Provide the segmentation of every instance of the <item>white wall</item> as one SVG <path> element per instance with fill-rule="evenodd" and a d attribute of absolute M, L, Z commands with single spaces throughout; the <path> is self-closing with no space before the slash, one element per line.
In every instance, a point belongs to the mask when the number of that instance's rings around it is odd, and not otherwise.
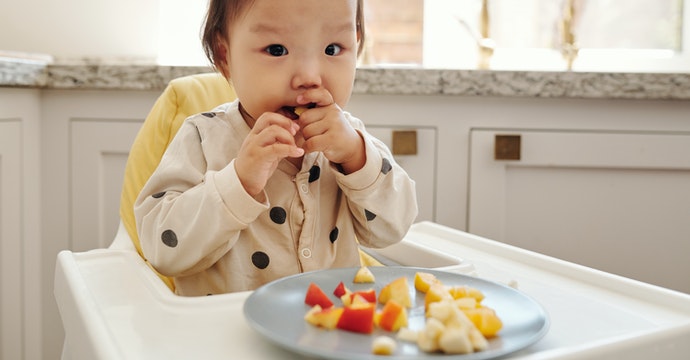
<path fill-rule="evenodd" d="M 200 32 L 208 1 L 204 0 L 25 0 L 0 0 L 0 51 L 6 51 L 47 54 L 59 58 L 92 57 L 121 57 L 151 59 L 165 65 L 207 65 L 200 41 Z"/>
<path fill-rule="evenodd" d="M 206 11 L 208 1 L 204 0 L 160 0 L 159 18 L 159 42 L 158 63 L 165 65 L 204 65 L 208 64 L 201 45 L 201 28 Z"/>
<path fill-rule="evenodd" d="M 0 50 L 50 54 L 59 57 L 108 56 L 130 56 L 155 58 L 158 54 L 159 0 L 21 0 L 0 0 Z"/>

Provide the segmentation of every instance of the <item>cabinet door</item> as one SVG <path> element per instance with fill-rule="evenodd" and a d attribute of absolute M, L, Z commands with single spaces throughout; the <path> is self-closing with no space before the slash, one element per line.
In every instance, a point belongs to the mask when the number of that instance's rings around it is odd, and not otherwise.
<path fill-rule="evenodd" d="M 108 247 L 113 240 L 119 224 L 119 205 L 124 171 L 130 148 L 142 122 L 126 121 L 79 120 L 71 122 L 71 138 L 72 178 L 71 184 L 72 212 L 72 251 L 81 251 Z"/>
<path fill-rule="evenodd" d="M 21 180 L 22 169 L 21 164 L 21 123 L 17 121 L 0 121 L 0 296 L 0 359 L 22 359 L 23 333 L 23 291 L 22 283 L 23 265 L 21 221 L 22 207 L 21 195 L 22 191 Z"/>
<path fill-rule="evenodd" d="M 408 174 L 415 182 L 417 195 L 418 207 L 419 212 L 416 221 L 434 221 L 435 217 L 436 179 L 435 180 L 436 162 L 436 130 L 432 128 L 411 128 L 370 125 L 367 125 L 367 131 L 374 136 L 383 142 L 391 149 L 393 149 L 393 139 L 395 131 L 399 131 L 412 132 L 416 133 L 416 154 L 410 154 L 406 155 L 398 154 L 394 154 L 394 159 Z"/>
<path fill-rule="evenodd" d="M 635 133 L 520 131 L 474 129 L 471 133 L 468 227 L 470 232 L 587 266 L 690 293 L 690 239 L 690 133 Z M 495 160 L 497 135 L 518 135 L 520 140 L 520 160 Z"/>

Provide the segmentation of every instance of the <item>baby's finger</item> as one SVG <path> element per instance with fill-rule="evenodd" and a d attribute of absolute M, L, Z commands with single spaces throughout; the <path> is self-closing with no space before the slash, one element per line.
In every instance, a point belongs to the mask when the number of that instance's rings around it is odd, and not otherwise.
<path fill-rule="evenodd" d="M 293 144 L 289 144 L 276 142 L 267 147 L 267 148 L 276 160 L 282 159 L 288 157 L 299 157 L 304 155 L 304 150 L 301 148 Z"/>
<path fill-rule="evenodd" d="M 329 91 L 323 88 L 314 88 L 306 91 L 298 96 L 296 100 L 298 104 L 306 106 L 309 104 L 316 104 L 317 107 L 321 107 L 326 106 L 333 104 L 334 100 L 332 96 Z"/>
<path fill-rule="evenodd" d="M 255 135 L 257 143 L 261 146 L 270 146 L 276 143 L 292 145 L 295 145 L 295 138 L 294 134 L 279 126 L 275 125 L 270 125 L 259 133 Z"/>
<path fill-rule="evenodd" d="M 275 113 L 263 113 L 257 120 L 252 129 L 252 132 L 257 133 L 257 134 L 262 132 L 266 129 L 272 126 L 276 126 L 287 130 L 290 134 L 294 135 L 299 129 L 299 125 L 294 122 L 288 118 L 282 115 Z"/>

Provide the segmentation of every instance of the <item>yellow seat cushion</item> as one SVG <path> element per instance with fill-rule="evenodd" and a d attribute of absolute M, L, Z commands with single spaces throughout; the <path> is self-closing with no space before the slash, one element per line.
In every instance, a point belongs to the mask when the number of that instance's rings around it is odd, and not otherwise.
<path fill-rule="evenodd" d="M 159 163 L 167 147 L 172 140 L 186 118 L 197 113 L 210 110 L 221 104 L 232 101 L 236 98 L 235 92 L 224 77 L 216 73 L 209 73 L 182 77 L 172 80 L 157 100 L 145 120 L 135 139 L 130 151 L 125 170 L 120 205 L 120 216 L 124 226 L 133 242 L 138 253 L 143 256 L 134 218 L 133 205 L 139 193 Z M 174 288 L 172 280 L 159 274 L 169 287 Z"/>

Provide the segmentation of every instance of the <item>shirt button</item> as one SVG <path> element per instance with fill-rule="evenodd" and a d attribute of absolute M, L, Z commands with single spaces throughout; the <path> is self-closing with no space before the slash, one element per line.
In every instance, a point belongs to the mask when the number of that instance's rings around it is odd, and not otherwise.
<path fill-rule="evenodd" d="M 301 252 L 303 257 L 306 258 L 310 258 L 312 254 L 311 255 L 311 250 L 308 248 L 303 248 Z"/>
<path fill-rule="evenodd" d="M 307 193 L 309 192 L 309 188 L 307 184 L 302 184 L 300 187 L 301 191 L 306 194 Z"/>

